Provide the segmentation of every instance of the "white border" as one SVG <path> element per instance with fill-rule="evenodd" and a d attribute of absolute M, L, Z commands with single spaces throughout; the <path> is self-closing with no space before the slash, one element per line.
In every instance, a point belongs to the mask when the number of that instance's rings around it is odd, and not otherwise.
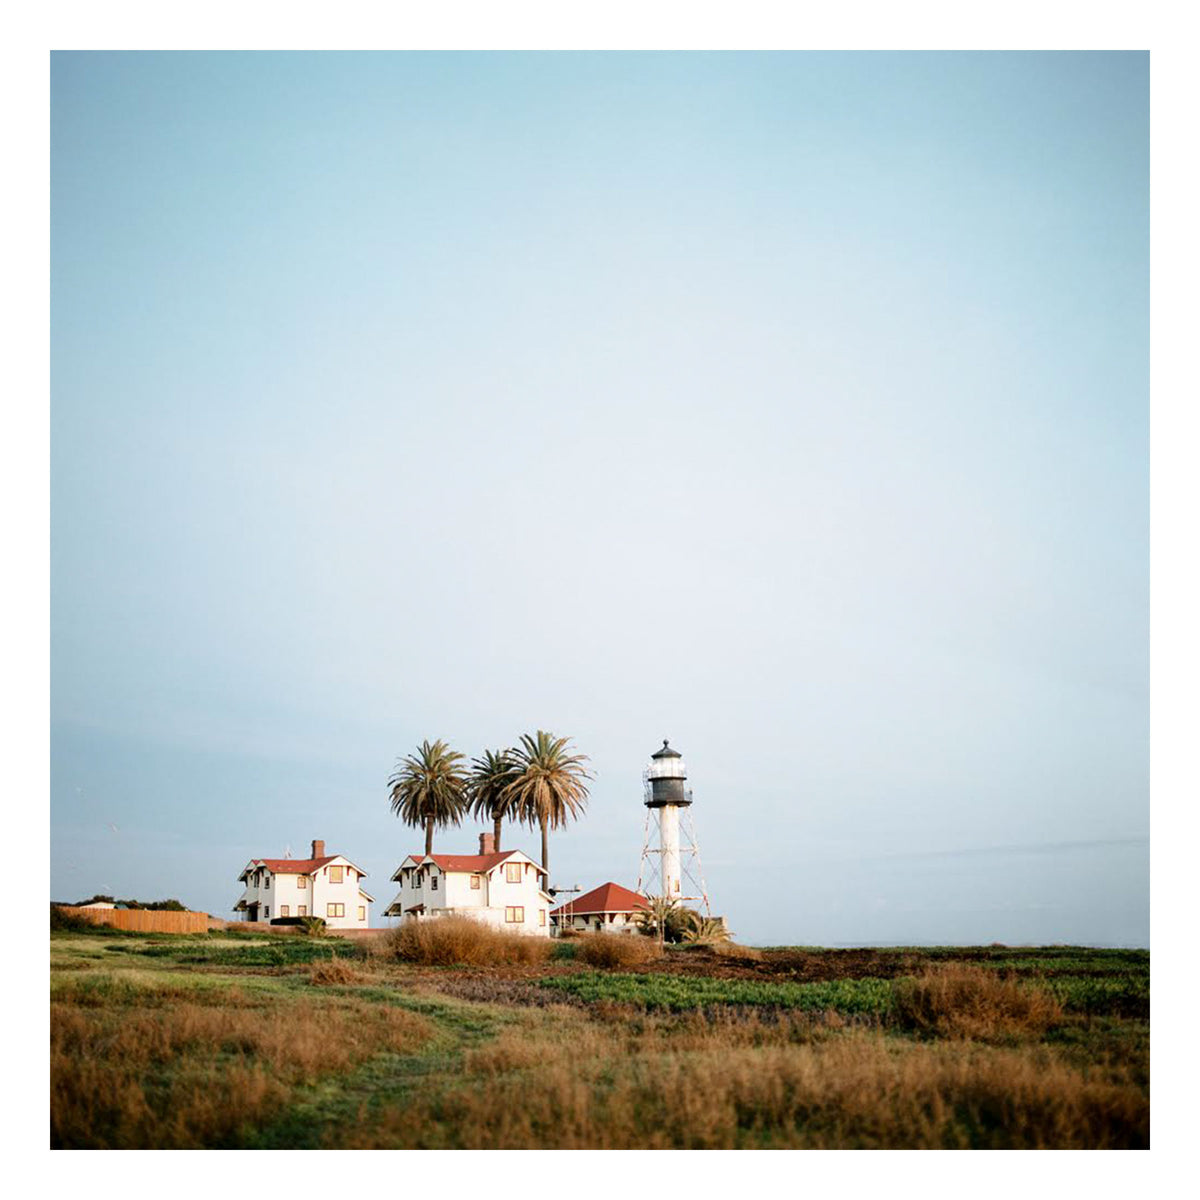
<path fill-rule="evenodd" d="M 3 53 L 5 110 L 12 125 L 5 207 L 11 271 L 5 291 L 5 328 L 18 362 L 5 390 L 16 411 L 5 422 L 3 474 L 9 573 L 4 727 L 17 761 L 10 780 L 9 842 L 31 850 L 24 870 L 37 872 L 48 859 L 48 585 L 48 278 L 48 49 L 250 48 L 659 49 L 1151 49 L 1153 108 L 1153 807 L 1152 944 L 1155 954 L 1154 1146 L 1150 1155 L 935 1156 L 857 1155 L 852 1163 L 809 1154 L 801 1166 L 771 1156 L 610 1154 L 592 1167 L 577 1156 L 538 1156 L 539 1190 L 586 1196 L 629 1183 L 642 1190 L 671 1178 L 675 1186 L 741 1192 L 774 1168 L 788 1171 L 778 1182 L 856 1192 L 934 1179 L 941 1187 L 960 1179 L 977 1195 L 995 1195 L 1037 1175 L 1037 1195 L 1063 1189 L 1115 1196 L 1165 1174 L 1187 1142 L 1191 1063 L 1182 1000 L 1191 984 L 1180 977 L 1191 896 L 1183 894 L 1199 792 L 1191 746 L 1197 737 L 1195 615 L 1200 609 L 1195 567 L 1196 439 L 1195 317 L 1187 302 L 1198 278 L 1194 214 L 1200 210 L 1192 165 L 1195 61 L 1181 5 L 865 3 L 815 7 L 761 3 L 448 3 L 431 5 L 216 3 L 56 3 L 9 18 Z M 46 1152 L 44 973 L 24 969 L 47 958 L 39 919 L 9 952 L 23 1007 L 9 1018 L 18 1070 L 30 1086 L 6 1088 L 6 1141 L 24 1157 Z M 56 1186 L 76 1182 L 102 1197 L 154 1184 L 154 1157 L 50 1155 Z M 210 1152 L 160 1181 L 175 1192 L 208 1191 L 235 1171 L 234 1160 Z M 445 1159 L 407 1153 L 403 1186 L 444 1184 Z M 304 1159 L 306 1186 L 331 1178 L 335 1160 L 326 1155 Z M 380 1160 L 385 1177 L 338 1175 L 344 1187 L 386 1186 L 399 1163 Z"/>

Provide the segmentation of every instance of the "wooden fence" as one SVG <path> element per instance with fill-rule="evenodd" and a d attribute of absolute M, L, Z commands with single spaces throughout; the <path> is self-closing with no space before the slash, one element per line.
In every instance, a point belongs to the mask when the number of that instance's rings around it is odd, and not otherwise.
<path fill-rule="evenodd" d="M 64 913 L 97 924 L 108 925 L 119 929 L 143 932 L 164 933 L 202 933 L 208 930 L 208 915 L 202 912 L 135 909 L 96 909 L 61 905 L 60 910 Z"/>

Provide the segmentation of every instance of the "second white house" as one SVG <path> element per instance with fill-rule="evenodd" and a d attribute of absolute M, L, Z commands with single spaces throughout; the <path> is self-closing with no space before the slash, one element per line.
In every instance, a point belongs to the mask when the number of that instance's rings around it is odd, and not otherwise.
<path fill-rule="evenodd" d="M 400 890 L 385 912 L 386 916 L 412 920 L 463 914 L 500 930 L 532 935 L 550 936 L 549 912 L 554 901 L 545 890 L 545 870 L 520 850 L 495 852 L 492 834 L 480 834 L 480 854 L 470 855 L 440 854 L 413 854 L 406 857 L 391 878 L 400 885 Z"/>

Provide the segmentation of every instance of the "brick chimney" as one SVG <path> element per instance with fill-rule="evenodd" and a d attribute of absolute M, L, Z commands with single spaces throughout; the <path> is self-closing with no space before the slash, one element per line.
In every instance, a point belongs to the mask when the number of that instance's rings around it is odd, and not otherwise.
<path fill-rule="evenodd" d="M 325 856 L 325 844 L 323 840 L 318 840 L 314 839 L 312 842 L 312 851 L 311 858 L 316 859 L 321 858 Z"/>
<path fill-rule="evenodd" d="M 479 853 L 482 855 L 489 855 L 494 853 L 494 833 L 481 833 L 479 836 Z"/>

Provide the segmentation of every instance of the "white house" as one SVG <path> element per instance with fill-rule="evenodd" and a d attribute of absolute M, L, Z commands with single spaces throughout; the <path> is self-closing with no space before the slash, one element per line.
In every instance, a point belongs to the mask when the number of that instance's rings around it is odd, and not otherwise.
<path fill-rule="evenodd" d="M 555 933 L 565 930 L 620 933 L 637 932 L 637 914 L 648 909 L 647 898 L 614 882 L 608 882 L 555 909 L 550 915 Z"/>
<path fill-rule="evenodd" d="M 544 889 L 545 870 L 520 850 L 493 852 L 493 834 L 481 834 L 479 855 L 409 854 L 391 878 L 400 885 L 400 891 L 385 911 L 385 915 L 409 920 L 454 915 L 465 915 L 504 931 L 549 937 L 551 897 Z"/>
<path fill-rule="evenodd" d="M 325 855 L 323 840 L 313 840 L 311 857 L 307 859 L 251 859 L 238 878 L 246 887 L 233 909 L 248 921 L 271 921 L 279 918 L 313 916 L 322 917 L 330 928 L 346 929 L 369 928 L 369 907 L 374 899 L 360 884 L 366 873 L 342 855 Z"/>

